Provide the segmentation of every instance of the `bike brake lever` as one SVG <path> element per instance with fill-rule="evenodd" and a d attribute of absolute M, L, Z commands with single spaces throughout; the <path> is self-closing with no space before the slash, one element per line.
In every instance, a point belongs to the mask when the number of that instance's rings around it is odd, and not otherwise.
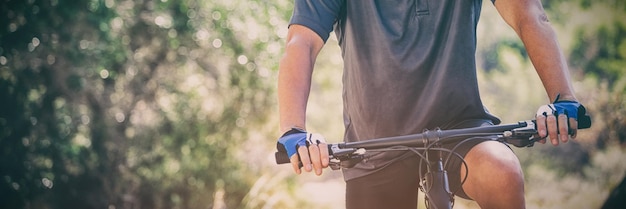
<path fill-rule="evenodd" d="M 329 146 L 329 150 L 331 154 L 331 161 L 328 166 L 333 170 L 337 170 L 341 168 L 351 168 L 359 162 L 363 160 L 364 158 L 365 149 L 347 148 L 340 148 L 340 144 L 334 144 Z"/>
<path fill-rule="evenodd" d="M 532 147 L 539 138 L 535 137 L 537 133 L 535 122 L 534 120 L 519 122 L 526 125 L 523 127 L 514 129 L 510 131 L 506 131 L 503 133 L 502 140 L 499 140 L 513 145 L 517 147 Z"/>

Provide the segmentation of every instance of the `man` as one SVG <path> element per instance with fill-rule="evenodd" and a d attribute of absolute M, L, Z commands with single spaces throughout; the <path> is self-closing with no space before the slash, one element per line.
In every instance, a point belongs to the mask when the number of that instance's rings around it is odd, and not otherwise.
<path fill-rule="evenodd" d="M 344 120 L 346 128 L 345 141 L 354 141 L 418 133 L 426 129 L 440 128 L 445 129 L 471 127 L 495 124 L 501 122 L 485 110 L 479 97 L 475 66 L 476 28 L 482 4 L 481 0 L 344 0 L 296 0 L 294 12 L 290 24 L 284 56 L 280 63 L 278 89 L 281 136 L 279 143 L 289 155 L 294 171 L 300 175 L 302 170 L 320 175 L 329 162 L 326 144 L 321 136 L 307 134 L 305 130 L 305 114 L 315 60 L 333 28 L 338 38 L 344 61 Z M 465 144 L 455 151 L 462 155 L 470 171 L 466 173 L 458 160 L 449 165 L 448 170 L 452 190 L 461 187 L 457 195 L 475 200 L 482 208 L 525 208 L 523 176 L 518 159 L 510 149 L 502 143 L 487 140 Z M 512 27 L 522 40 L 551 101 L 555 101 L 559 113 L 575 112 L 578 107 L 569 78 L 565 59 L 539 0 L 496 0 L 493 4 L 505 21 Z M 416 157 L 406 157 L 407 153 L 390 152 L 371 156 L 353 168 L 343 169 L 346 182 L 346 208 L 415 208 L 418 189 L 419 161 Z M 576 116 L 542 114 L 541 110 L 536 118 L 540 136 L 549 138 L 554 145 L 568 141 L 568 127 L 576 133 Z M 467 175 L 467 180 L 461 185 L 461 178 Z M 303 168 L 298 165 L 301 160 Z"/>

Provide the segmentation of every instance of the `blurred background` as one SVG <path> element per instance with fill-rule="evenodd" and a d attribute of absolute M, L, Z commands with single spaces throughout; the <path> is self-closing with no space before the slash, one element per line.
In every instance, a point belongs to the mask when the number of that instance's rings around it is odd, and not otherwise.
<path fill-rule="evenodd" d="M 277 71 L 293 3 L 289 0 L 75 0 L 3 0 L 0 9 L 0 208 L 105 208 L 109 209 L 162 208 L 343 208 L 344 183 L 340 172 L 327 170 L 320 178 L 310 174 L 294 175 L 289 165 L 275 166 L 273 158 L 278 130 L 276 99 Z M 624 179 L 626 169 L 626 2 L 619 0 L 543 0 L 544 4 L 570 65 L 572 79 L 579 98 L 595 121 L 591 128 L 580 132 L 577 139 L 558 147 L 538 144 L 528 149 L 514 149 L 524 165 L 528 208 L 600 208 Z M 499 16 L 490 1 L 485 1 L 479 29 L 478 71 L 482 97 L 487 107 L 507 123 L 530 119 L 538 106 L 550 102 L 518 38 Z M 320 55 L 315 72 L 308 114 L 308 129 L 325 135 L 330 143 L 342 140 L 341 83 L 342 63 L 334 34 Z M 457 198 L 456 208 L 478 208 L 474 203 Z M 626 185 L 622 184 L 613 197 L 621 197 L 622 207 Z"/>

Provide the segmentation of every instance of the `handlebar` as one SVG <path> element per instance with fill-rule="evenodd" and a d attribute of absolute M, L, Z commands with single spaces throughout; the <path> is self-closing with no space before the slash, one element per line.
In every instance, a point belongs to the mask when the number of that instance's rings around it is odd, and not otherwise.
<path fill-rule="evenodd" d="M 519 147 L 532 147 L 536 141 L 541 139 L 537 137 L 537 133 L 535 120 L 528 120 L 516 123 L 460 129 L 442 130 L 437 129 L 432 131 L 428 130 L 422 133 L 402 136 L 387 137 L 355 142 L 347 142 L 328 144 L 330 158 L 339 162 L 337 163 L 348 162 L 350 159 L 361 158 L 365 149 L 372 149 L 387 148 L 396 146 L 415 147 L 426 147 L 434 143 L 439 143 L 443 144 L 455 142 L 473 136 L 496 136 L 495 140 L 503 142 Z M 585 129 L 591 126 L 590 116 L 584 115 L 579 117 L 578 122 L 578 129 Z M 286 152 L 275 152 L 276 164 L 282 164 L 291 162 Z M 339 169 L 340 167 L 330 166 L 334 169 Z M 342 167 L 347 165 L 338 165 Z"/>

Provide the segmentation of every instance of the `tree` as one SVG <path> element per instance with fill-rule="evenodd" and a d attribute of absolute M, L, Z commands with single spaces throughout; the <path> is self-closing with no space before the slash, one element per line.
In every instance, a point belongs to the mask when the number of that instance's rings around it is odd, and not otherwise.
<path fill-rule="evenodd" d="M 277 44 L 275 23 L 260 20 L 284 14 L 280 7 L 261 1 L 248 2 L 172 0 L 166 1 L 140 0 L 136 1 L 116 0 L 75 1 L 61 0 L 8 0 L 1 3 L 0 40 L 0 145 L 0 194 L 4 200 L 0 204 L 2 208 L 201 208 L 216 204 L 237 208 L 256 176 L 238 157 L 237 146 L 245 142 L 249 130 L 267 119 L 266 109 L 271 103 L 272 88 L 268 81 L 276 64 L 276 52 L 267 52 L 267 48 Z M 243 24 L 250 24 L 256 27 L 257 36 L 241 33 Z"/>

